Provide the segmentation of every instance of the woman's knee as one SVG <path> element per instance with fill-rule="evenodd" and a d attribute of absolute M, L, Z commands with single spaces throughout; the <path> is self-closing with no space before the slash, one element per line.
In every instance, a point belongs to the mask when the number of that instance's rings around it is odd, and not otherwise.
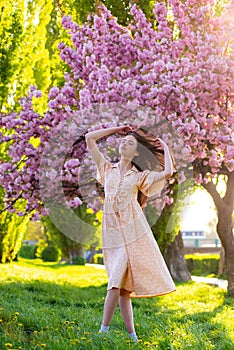
<path fill-rule="evenodd" d="M 111 287 L 113 288 L 108 289 L 107 294 L 112 295 L 120 295 L 120 289 L 115 287 Z"/>
<path fill-rule="evenodd" d="M 124 289 L 120 289 L 120 296 L 129 297 L 130 297 L 130 293 L 132 293 Z"/>
<path fill-rule="evenodd" d="M 108 292 L 111 291 L 115 291 L 116 292 L 120 291 L 120 289 L 116 287 L 113 287 L 109 289 Z"/>

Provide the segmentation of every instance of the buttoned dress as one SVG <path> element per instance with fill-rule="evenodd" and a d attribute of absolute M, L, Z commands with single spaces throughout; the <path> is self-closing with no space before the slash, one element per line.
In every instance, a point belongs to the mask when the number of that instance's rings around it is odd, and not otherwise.
<path fill-rule="evenodd" d="M 112 163 L 107 161 L 96 145 L 89 151 L 94 159 L 99 159 L 98 164 L 96 178 L 104 187 L 105 196 L 103 208 L 102 233 L 102 246 L 105 266 L 108 277 L 108 284 L 107 289 L 116 288 L 124 289 L 130 292 L 130 297 L 151 297 L 166 294 L 175 291 L 175 286 L 144 213 L 137 199 L 139 189 L 145 196 L 151 196 L 160 193 L 165 184 L 164 180 L 157 181 L 157 176 L 158 172 L 148 170 L 140 171 L 134 166 L 122 176 L 119 167 L 119 163 Z"/>

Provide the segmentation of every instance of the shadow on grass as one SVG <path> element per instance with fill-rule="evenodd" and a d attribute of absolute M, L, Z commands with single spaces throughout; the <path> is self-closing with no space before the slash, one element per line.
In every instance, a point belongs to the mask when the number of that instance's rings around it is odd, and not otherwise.
<path fill-rule="evenodd" d="M 74 268 L 78 266 L 85 267 L 90 267 L 85 265 L 71 264 L 68 262 L 44 262 L 40 259 L 38 258 L 29 260 L 29 259 L 20 258 L 20 262 L 22 261 L 29 266 L 40 267 L 44 268 L 48 268 L 57 270 L 58 269 L 62 269 L 66 267 L 74 267 Z"/>
<path fill-rule="evenodd" d="M 36 280 L 28 282 L 9 282 L 0 285 L 0 298 L 2 306 L 6 303 L 12 304 L 14 300 L 14 305 L 18 304 L 19 307 L 23 305 L 22 303 L 30 301 L 30 305 L 35 307 L 38 305 L 59 305 L 69 307 L 82 307 L 84 308 L 88 305 L 95 308 L 98 306 L 98 301 L 104 297 L 106 292 L 106 283 L 101 286 L 97 287 L 92 286 L 79 288 L 80 287 L 67 284 L 63 285 L 45 281 Z"/>

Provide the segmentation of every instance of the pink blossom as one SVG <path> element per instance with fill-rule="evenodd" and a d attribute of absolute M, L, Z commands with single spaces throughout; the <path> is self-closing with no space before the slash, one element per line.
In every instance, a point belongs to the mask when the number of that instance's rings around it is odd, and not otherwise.
<path fill-rule="evenodd" d="M 69 170 L 70 169 L 78 167 L 80 164 L 80 163 L 79 159 L 72 159 L 68 161 L 65 163 L 65 168 Z"/>
<path fill-rule="evenodd" d="M 179 173 L 178 176 L 178 182 L 179 184 L 183 183 L 186 179 L 186 177 L 183 171 Z"/>
<path fill-rule="evenodd" d="M 74 199 L 68 202 L 67 201 L 68 206 L 76 208 L 80 206 L 82 203 L 82 202 L 79 197 L 75 197 Z"/>
<path fill-rule="evenodd" d="M 50 89 L 48 96 L 48 110 L 44 115 L 40 115 L 34 110 L 32 100 L 40 97 L 42 93 L 32 86 L 27 95 L 20 100 L 21 112 L 5 113 L 0 117 L 1 138 L 10 145 L 8 149 L 9 159 L 0 160 L 0 175 L 1 183 L 6 192 L 6 200 L 10 201 L 22 192 L 26 202 L 26 211 L 46 214 L 46 208 L 42 208 L 39 188 L 45 186 L 48 181 L 62 180 L 75 188 L 71 198 L 66 198 L 70 205 L 76 207 L 81 204 L 81 197 L 77 186 L 79 174 L 83 164 L 94 172 L 94 166 L 88 157 L 84 140 L 79 143 L 77 148 L 71 146 L 69 152 L 62 145 L 76 137 L 72 132 L 73 126 L 65 128 L 64 123 L 74 119 L 77 125 L 85 130 L 121 124 L 128 121 L 136 126 L 149 126 L 155 134 L 159 133 L 165 141 L 170 142 L 169 130 L 157 129 L 157 125 L 162 125 L 166 121 L 178 137 L 171 145 L 176 157 L 176 161 L 180 166 L 202 160 L 206 174 L 195 177 L 198 183 L 207 182 L 207 178 L 223 171 L 233 171 L 234 166 L 233 162 L 234 154 L 232 137 L 234 121 L 233 105 L 234 101 L 234 91 L 233 46 L 228 37 L 228 23 L 224 17 L 216 18 L 212 1 L 208 2 L 191 0 L 184 2 L 169 0 L 168 4 L 178 30 L 178 35 L 172 32 L 172 22 L 168 21 L 168 8 L 165 2 L 155 2 L 154 13 L 157 26 L 153 27 L 142 11 L 134 4 L 131 9 L 133 19 L 128 28 L 119 25 L 105 6 L 101 6 L 98 14 L 90 16 L 83 27 L 74 22 L 71 17 L 65 16 L 62 21 L 64 28 L 68 30 L 71 37 L 71 45 L 59 44 L 60 57 L 69 67 L 69 73 L 64 74 L 65 84 L 59 88 L 55 86 Z M 51 156 L 42 162 L 42 155 L 51 139 L 54 139 Z M 45 183 L 39 184 L 39 171 L 44 163 Z M 185 171 L 181 170 L 178 182 L 184 182 L 187 175 Z M 115 138 L 111 137 L 106 142 L 111 149 L 116 143 Z M 39 147 L 34 147 L 30 141 L 33 136 L 39 140 Z M 60 200 L 58 191 L 52 186 L 51 190 L 55 199 Z M 101 203 L 94 199 L 90 206 L 96 210 Z M 59 162 L 63 158 L 63 168 L 62 175 Z M 172 203 L 168 196 L 165 200 L 167 204 Z M 33 218 L 39 219 L 39 214 Z M 58 134 L 54 136 L 54 129 Z"/>
<path fill-rule="evenodd" d="M 162 72 L 165 67 L 165 63 L 161 60 L 160 60 L 156 62 L 154 62 L 154 66 L 153 67 L 155 72 L 157 73 Z"/>

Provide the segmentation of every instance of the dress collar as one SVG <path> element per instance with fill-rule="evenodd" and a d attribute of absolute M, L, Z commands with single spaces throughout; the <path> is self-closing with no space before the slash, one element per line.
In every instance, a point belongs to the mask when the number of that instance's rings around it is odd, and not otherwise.
<path fill-rule="evenodd" d="M 130 169 L 124 174 L 127 175 L 128 173 L 135 172 L 139 172 L 137 168 L 136 168 L 134 164 L 131 169 Z M 112 166 L 112 168 L 119 168 L 119 162 L 115 163 L 113 163 Z"/>

